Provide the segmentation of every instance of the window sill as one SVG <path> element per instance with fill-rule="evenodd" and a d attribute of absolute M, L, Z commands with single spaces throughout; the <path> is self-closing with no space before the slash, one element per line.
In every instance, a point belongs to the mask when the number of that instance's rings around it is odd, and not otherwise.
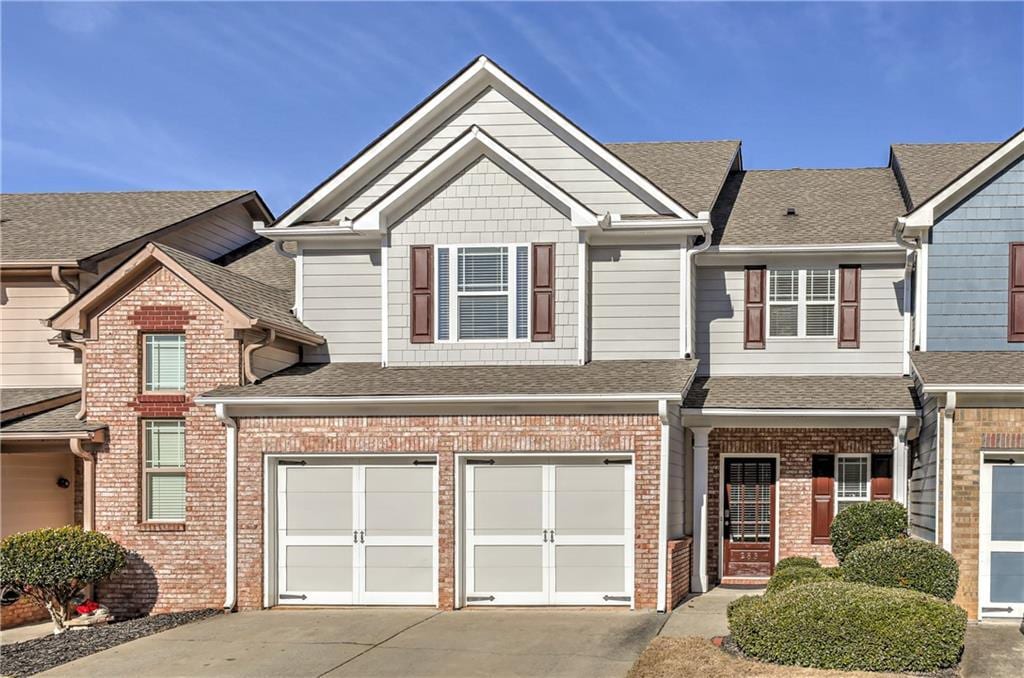
<path fill-rule="evenodd" d="M 141 522 L 137 524 L 141 532 L 184 532 L 186 529 L 186 524 L 183 522 Z"/>

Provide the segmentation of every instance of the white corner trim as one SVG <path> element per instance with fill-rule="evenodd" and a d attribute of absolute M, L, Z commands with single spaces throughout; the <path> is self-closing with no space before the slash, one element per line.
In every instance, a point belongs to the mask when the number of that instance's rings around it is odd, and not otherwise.
<path fill-rule="evenodd" d="M 907 250 L 904 271 L 902 302 L 903 318 L 903 374 L 908 376 L 911 372 L 910 354 L 913 350 L 913 338 L 912 334 L 913 320 L 913 298 L 912 293 L 914 265 L 916 258 L 915 250 Z"/>
<path fill-rule="evenodd" d="M 356 231 L 373 231 L 384 232 L 396 218 L 403 216 L 418 203 L 423 196 L 432 192 L 457 173 L 482 156 L 487 157 L 548 201 L 561 204 L 568 213 L 574 226 L 581 228 L 597 226 L 598 218 L 592 211 L 518 157 L 475 124 L 430 160 L 418 168 L 408 177 L 353 219 L 352 225 Z"/>
<path fill-rule="evenodd" d="M 215 415 L 224 424 L 226 437 L 225 476 L 226 505 L 225 514 L 225 600 L 222 608 L 229 611 L 235 607 L 237 597 L 237 426 L 235 420 L 226 414 L 226 407 L 218 403 L 215 407 Z"/>
<path fill-rule="evenodd" d="M 907 228 L 920 232 L 931 228 L 938 219 L 967 196 L 980 188 L 997 174 L 1024 155 L 1024 130 L 1023 128 L 983 159 L 929 199 L 915 208 L 902 219 Z"/>
<path fill-rule="evenodd" d="M 927 351 L 928 307 L 928 285 L 929 243 L 922 239 L 918 257 L 916 294 L 917 300 L 915 308 L 916 322 L 916 338 L 917 350 Z"/>
<path fill-rule="evenodd" d="M 954 390 L 947 393 L 944 407 L 942 424 L 943 444 L 941 471 L 942 483 L 942 548 L 951 553 L 952 545 L 952 493 L 953 471 L 952 467 L 953 451 L 953 434 L 957 395 Z"/>
<path fill-rule="evenodd" d="M 381 367 L 387 367 L 389 360 L 389 268 L 388 264 L 390 249 L 389 234 L 385 233 L 382 237 L 380 242 L 381 254 Z M 432 256 L 436 256 L 436 249 Z"/>
<path fill-rule="evenodd" d="M 657 600 L 655 609 L 659 612 L 666 612 L 668 607 L 667 596 L 667 554 L 669 471 L 670 443 L 671 438 L 670 431 L 669 402 L 665 400 L 658 400 L 658 411 L 660 422 L 660 451 L 658 507 Z"/>

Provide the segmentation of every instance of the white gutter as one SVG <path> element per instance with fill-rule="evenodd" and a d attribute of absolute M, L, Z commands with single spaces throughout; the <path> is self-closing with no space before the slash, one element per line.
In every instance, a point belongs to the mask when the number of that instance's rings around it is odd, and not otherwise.
<path fill-rule="evenodd" d="M 1024 393 L 1024 384 L 976 384 L 970 385 L 956 384 L 925 385 L 922 390 L 927 393 L 940 392 L 948 392 L 953 391 L 967 393 Z"/>
<path fill-rule="evenodd" d="M 658 503 L 657 599 L 656 604 L 656 612 L 667 612 L 667 581 L 666 562 L 667 558 L 668 500 L 668 482 L 670 447 L 670 432 L 668 406 L 668 400 L 658 400 L 658 413 L 660 421 L 660 457 Z"/>
<path fill-rule="evenodd" d="M 722 245 L 709 248 L 709 253 L 794 253 L 843 252 L 898 252 L 901 248 L 890 243 L 833 244 L 787 245 Z"/>
<path fill-rule="evenodd" d="M 643 402 L 663 400 L 680 401 L 681 393 L 663 394 L 541 394 L 513 395 L 395 396 L 365 396 L 283 397 L 236 397 L 200 396 L 195 399 L 196 404 L 209 405 L 304 405 L 353 404 L 404 403 L 463 403 L 496 402 Z"/>
<path fill-rule="evenodd" d="M 904 338 L 903 374 L 910 375 L 910 353 L 913 349 L 913 341 L 912 324 L 913 314 L 911 310 L 913 304 L 912 287 L 913 274 L 917 264 L 917 251 L 921 249 L 920 242 L 906 239 L 904 233 L 906 226 L 906 221 L 904 217 L 899 217 L 894 227 L 894 234 L 897 244 L 907 251 L 905 264 L 903 298 Z"/>
<path fill-rule="evenodd" d="M 944 417 L 942 422 L 943 442 L 942 475 L 942 546 L 947 552 L 951 552 L 952 544 L 952 492 L 953 472 L 952 468 L 953 448 L 953 433 L 957 395 L 955 391 L 948 391 L 943 412 Z"/>
<path fill-rule="evenodd" d="M 223 607 L 225 611 L 230 611 L 236 606 L 237 592 L 236 582 L 237 556 L 237 424 L 232 417 L 227 416 L 225 405 L 216 403 L 215 414 L 225 426 L 226 432 L 226 484 L 225 565 L 225 599 Z"/>
<path fill-rule="evenodd" d="M 685 415 L 743 416 L 792 416 L 803 417 L 807 416 L 816 417 L 820 416 L 879 417 L 916 417 L 916 410 L 881 410 L 859 409 L 769 409 L 699 408 L 684 408 L 680 411 Z"/>
<path fill-rule="evenodd" d="M 296 243 L 297 253 L 288 252 L 284 247 L 286 240 L 274 240 L 273 245 L 276 252 L 285 257 L 292 259 L 295 263 L 293 267 L 295 276 L 294 287 L 294 298 L 292 311 L 296 318 L 301 320 L 302 314 L 303 279 L 302 258 L 302 252 L 300 244 Z M 254 222 L 254 230 L 258 232 L 263 226 L 263 222 Z"/>

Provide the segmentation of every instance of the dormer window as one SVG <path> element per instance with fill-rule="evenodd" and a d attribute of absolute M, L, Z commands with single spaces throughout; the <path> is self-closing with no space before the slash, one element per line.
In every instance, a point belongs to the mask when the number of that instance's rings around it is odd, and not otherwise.
<path fill-rule="evenodd" d="M 185 338 L 183 334 L 146 334 L 143 338 L 143 391 L 149 393 L 182 393 L 185 389 Z"/>
<path fill-rule="evenodd" d="M 773 269 L 768 272 L 768 306 L 768 336 L 773 338 L 788 337 L 834 337 L 836 320 L 836 269 Z"/>
<path fill-rule="evenodd" d="M 457 246 L 437 248 L 437 311 L 438 325 L 437 336 L 439 341 L 505 341 L 528 338 L 529 328 L 529 247 L 525 245 L 499 245 L 495 246 Z"/>

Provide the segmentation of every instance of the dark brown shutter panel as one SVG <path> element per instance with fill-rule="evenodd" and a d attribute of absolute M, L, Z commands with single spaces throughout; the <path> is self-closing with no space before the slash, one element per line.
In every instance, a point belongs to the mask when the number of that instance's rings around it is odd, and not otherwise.
<path fill-rule="evenodd" d="M 555 341 L 555 300 L 554 296 L 555 264 L 555 245 L 551 243 L 534 243 L 532 249 L 532 341 Z"/>
<path fill-rule="evenodd" d="M 744 349 L 765 349 L 766 303 L 766 271 L 764 266 L 759 267 L 746 267 L 745 272 Z"/>
<path fill-rule="evenodd" d="M 871 500 L 893 500 L 893 459 L 892 455 L 872 455 L 871 460 Z"/>
<path fill-rule="evenodd" d="M 1009 297 L 1008 320 L 1008 342 L 1024 342 L 1024 242 L 1010 243 Z"/>
<path fill-rule="evenodd" d="M 838 348 L 859 348 L 860 338 L 860 293 L 861 269 L 859 265 L 844 265 L 839 268 L 839 301 Z"/>
<path fill-rule="evenodd" d="M 411 321 L 410 338 L 411 343 L 433 343 L 433 246 L 412 246 L 410 254 Z"/>
<path fill-rule="evenodd" d="M 833 506 L 834 461 L 833 455 L 812 455 L 812 544 L 830 544 L 830 528 L 834 513 Z"/>

